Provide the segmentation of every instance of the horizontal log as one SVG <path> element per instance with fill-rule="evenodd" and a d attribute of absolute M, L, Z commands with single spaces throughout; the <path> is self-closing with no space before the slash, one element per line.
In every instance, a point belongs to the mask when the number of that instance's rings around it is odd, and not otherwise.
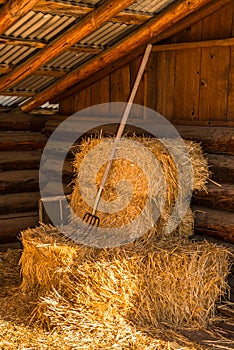
<path fill-rule="evenodd" d="M 58 175 L 61 161 L 59 158 L 53 157 L 55 158 L 47 158 L 45 163 L 43 165 L 43 172 L 45 172 L 46 176 L 47 176 L 51 179 L 52 178 L 58 179 Z M 71 161 L 65 160 L 64 164 L 63 165 L 63 179 L 69 179 L 70 181 L 72 180 L 73 170 Z"/>
<path fill-rule="evenodd" d="M 206 152 L 211 153 L 229 154 L 234 155 L 234 127 L 225 127 L 203 126 L 189 126 L 175 125 L 175 127 L 183 138 L 201 142 Z M 52 118 L 48 119 L 43 130 L 43 131 L 49 135 L 54 131 L 59 124 L 67 118 L 66 116 L 53 116 Z M 103 123 L 105 130 L 110 131 L 110 133 L 115 133 L 118 125 L 109 125 L 107 124 L 118 123 L 119 119 L 115 118 L 102 116 L 103 117 L 96 117 L 95 116 L 97 123 Z M 79 116 L 79 124 L 80 130 L 89 130 L 93 125 L 93 119 L 90 118 L 90 120 L 86 117 Z M 137 127 L 141 125 L 143 120 L 137 119 L 131 120 L 131 117 L 128 122 L 129 124 L 133 123 Z M 150 129 L 153 123 L 153 119 L 149 120 L 145 119 L 144 122 L 145 126 Z M 75 131 L 74 130 L 72 121 L 66 130 L 67 133 Z M 94 131 L 101 128 L 97 128 L 93 129 Z M 78 137 L 81 135 L 77 135 Z"/>
<path fill-rule="evenodd" d="M 212 183 L 208 183 L 207 186 L 207 192 L 205 191 L 197 191 L 193 196 L 193 203 L 197 204 L 198 205 L 205 206 L 210 208 L 222 210 L 234 212 L 234 184 L 222 184 L 220 187 Z"/>
<path fill-rule="evenodd" d="M 41 151 L 23 151 L 25 152 L 19 151 L 0 151 L 0 171 L 19 170 L 31 169 L 31 170 L 39 168 L 41 156 Z"/>
<path fill-rule="evenodd" d="M 44 197 L 49 197 L 54 196 L 61 195 L 61 193 L 59 193 L 57 189 L 58 189 L 58 183 L 55 181 L 50 181 L 50 182 L 45 184 L 42 188 L 43 193 Z M 63 184 L 63 190 L 65 195 L 67 195 L 71 194 L 73 185 L 69 182 L 65 183 L 64 181 Z"/>
<path fill-rule="evenodd" d="M 229 154 L 234 155 L 234 128 L 217 127 L 189 126 L 180 126 L 176 125 L 175 127 L 183 138 L 202 142 L 203 147 L 206 152 L 210 153 L 214 153 Z"/>
<path fill-rule="evenodd" d="M 43 128 L 48 117 L 48 116 L 39 115 L 23 114 L 4 113 L 0 113 L 0 130 L 3 131 L 39 131 Z"/>
<path fill-rule="evenodd" d="M 234 217 L 233 213 L 225 211 L 217 210 L 199 206 L 193 206 L 193 210 L 195 214 L 195 233 L 209 235 L 220 238 L 234 244 Z"/>
<path fill-rule="evenodd" d="M 25 193 L 17 193 L 1 195 L 0 198 L 0 214 L 4 214 L 9 213 L 13 214 L 14 213 L 33 211 L 37 210 L 38 208 L 38 201 L 40 197 L 40 193 L 38 192 L 29 192 Z"/>
<path fill-rule="evenodd" d="M 210 170 L 212 174 L 211 178 L 216 181 L 219 182 L 223 183 L 225 182 L 230 183 L 234 183 L 234 156 L 230 155 L 212 154 L 207 154 L 209 166 L 210 166 Z"/>
<path fill-rule="evenodd" d="M 43 149 L 47 141 L 46 137 L 44 136 L 39 132 L 10 132 L 4 131 L 6 132 L 0 132 L 0 151 L 15 151 L 38 150 Z"/>
<path fill-rule="evenodd" d="M 35 192 L 39 190 L 39 171 L 37 170 L 17 170 L 15 171 L 10 171 L 0 172 L 0 192 L 1 194 L 12 193 L 33 192 Z"/>
<path fill-rule="evenodd" d="M 26 228 L 35 226 L 38 222 L 38 212 L 36 211 L 31 211 L 33 212 L 18 213 L 16 214 L 0 215 L 0 243 L 4 243 L 9 242 L 16 241 L 21 231 Z"/>

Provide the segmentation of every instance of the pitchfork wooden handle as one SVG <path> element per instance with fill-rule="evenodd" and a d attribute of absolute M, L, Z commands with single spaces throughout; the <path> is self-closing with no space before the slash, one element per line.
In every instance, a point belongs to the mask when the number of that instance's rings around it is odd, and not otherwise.
<path fill-rule="evenodd" d="M 114 143 L 109 159 L 104 173 L 102 179 L 99 190 L 96 196 L 94 205 L 92 213 L 92 215 L 95 215 L 100 199 L 101 195 L 107 179 L 115 154 L 117 146 L 118 143 L 122 135 L 132 106 L 136 93 L 147 63 L 152 48 L 152 44 L 148 44 L 145 51 L 143 58 L 140 65 L 134 85 L 132 90 L 126 107 L 123 114 L 117 133 L 115 139 Z"/>

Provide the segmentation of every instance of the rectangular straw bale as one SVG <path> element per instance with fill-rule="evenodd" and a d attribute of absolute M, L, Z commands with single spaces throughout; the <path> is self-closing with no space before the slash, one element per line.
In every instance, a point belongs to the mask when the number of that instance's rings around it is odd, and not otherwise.
<path fill-rule="evenodd" d="M 144 177 L 137 166 L 138 160 L 145 156 L 133 149 L 135 162 L 131 162 L 125 159 L 114 159 L 102 194 L 102 198 L 108 202 L 115 201 L 119 194 L 116 190 L 117 185 L 121 179 L 129 179 L 124 186 L 125 192 L 129 191 L 130 183 L 133 187 L 133 196 L 130 202 L 124 209 L 119 212 L 107 213 L 98 208 L 96 215 L 101 219 L 101 227 L 117 227 L 129 224 L 140 214 L 144 207 L 149 196 L 148 184 Z M 94 180 L 96 188 L 90 187 L 88 180 L 81 192 L 79 178 L 81 166 L 87 155 L 91 155 L 96 146 L 100 146 L 104 157 L 108 158 L 108 145 L 102 142 L 110 139 L 104 138 L 102 139 L 89 139 L 85 140 L 80 144 L 73 163 L 75 176 L 74 180 L 73 191 L 71 197 L 71 207 L 74 211 L 73 220 L 77 216 L 83 219 L 84 213 L 92 213 L 92 208 L 82 196 L 84 192 L 91 200 L 99 187 L 105 168 L 105 164 L 99 164 L 100 159 L 96 158 L 95 151 L 91 158 L 90 163 L 90 167 L 99 169 L 97 176 Z M 179 186 L 177 168 L 172 157 L 168 152 L 165 147 L 158 139 L 141 137 L 127 139 L 131 148 L 131 141 L 138 141 L 143 144 L 146 149 L 152 153 L 159 163 L 162 170 L 166 186 L 166 191 L 164 207 L 161 213 L 161 218 L 155 227 L 153 235 L 157 238 L 167 238 L 165 226 L 176 200 Z M 193 182 L 193 189 L 200 190 L 205 189 L 205 185 L 209 175 L 207 160 L 202 153 L 200 144 L 190 141 L 185 141 L 188 151 L 188 158 L 186 162 L 191 162 L 194 177 Z M 152 199 L 152 205 L 156 207 L 160 206 L 160 203 L 163 184 L 159 172 L 153 175 L 156 188 L 158 192 L 157 200 Z M 171 237 L 178 236 L 184 237 L 192 235 L 193 220 L 190 214 L 190 223 L 187 227 L 187 231 L 179 229 L 172 231 Z M 178 147 L 175 139 L 167 140 L 167 143 L 171 146 Z M 150 211 L 148 214 L 147 220 L 151 220 Z M 184 175 L 189 177 L 188 181 L 190 181 L 190 173 Z M 121 148 L 121 142 L 119 147 Z"/>
<path fill-rule="evenodd" d="M 104 328 L 115 331 L 118 324 L 124 321 L 142 329 L 149 327 L 157 328 L 162 324 L 172 327 L 203 327 L 207 325 L 210 317 L 215 314 L 216 304 L 228 289 L 226 278 L 229 272 L 230 258 L 230 253 L 226 248 L 206 242 L 195 244 L 187 241 L 175 240 L 171 242 L 162 241 L 146 247 L 139 242 L 132 243 L 123 247 L 108 249 L 97 249 L 67 244 L 62 240 L 57 230 L 53 228 L 53 239 L 51 239 L 52 227 L 44 227 L 26 231 L 22 233 L 22 240 L 24 249 L 21 261 L 23 278 L 22 287 L 30 295 L 37 293 L 36 300 L 35 317 L 50 326 L 66 329 L 75 329 L 81 331 L 85 334 L 93 329 L 98 332 Z M 60 257 L 65 257 L 59 266 Z M 51 247 L 53 247 L 53 254 L 51 259 Z M 36 259 L 33 257 L 37 249 Z"/>

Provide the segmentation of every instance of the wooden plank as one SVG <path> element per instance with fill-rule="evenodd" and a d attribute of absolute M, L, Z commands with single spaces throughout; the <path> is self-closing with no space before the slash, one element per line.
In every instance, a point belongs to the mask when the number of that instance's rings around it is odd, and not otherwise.
<path fill-rule="evenodd" d="M 194 120 L 176 119 L 174 123 L 174 124 L 178 125 L 191 126 L 202 126 L 227 127 L 234 127 L 234 120 L 225 121 L 219 120 Z"/>
<path fill-rule="evenodd" d="M 147 95 L 146 87 L 148 79 L 147 68 L 146 66 L 146 68 L 140 82 L 136 95 L 134 99 L 134 103 L 139 104 L 144 106 L 146 105 Z M 135 81 L 136 77 L 142 58 L 142 56 L 140 56 L 140 57 L 136 59 L 131 63 L 130 68 L 130 84 L 132 87 Z"/>
<path fill-rule="evenodd" d="M 41 152 L 39 151 L 0 151 L 0 171 L 18 170 L 22 170 L 31 169 L 31 170 L 40 168 L 39 167 L 41 158 Z"/>
<path fill-rule="evenodd" d="M 80 92 L 79 93 L 79 94 L 75 96 L 74 104 L 75 112 L 79 111 L 86 108 L 90 106 L 91 98 L 91 89 L 92 88 L 88 87 L 87 88 Z"/>
<path fill-rule="evenodd" d="M 62 90 L 56 94 L 52 94 L 49 98 L 54 104 L 61 100 L 80 91 L 85 88 L 91 84 L 96 82 L 100 80 L 117 69 L 127 64 L 142 54 L 145 46 L 141 45 L 133 50 L 132 49 L 131 55 L 127 54 L 124 55 L 117 60 L 111 64 L 103 65 L 103 67 L 96 69 L 96 73 L 80 79 L 74 82 L 75 86 L 71 87 L 73 84 L 68 85 L 70 88 Z M 155 43 L 163 41 L 170 38 L 174 35 L 179 33 L 198 21 L 212 13 L 226 4 L 231 2 L 233 0 L 213 0 L 198 10 L 193 12 L 180 21 L 175 23 L 171 20 L 171 25 L 166 29 L 165 29 L 160 32 L 155 30 L 155 33 L 149 41 L 155 44 Z M 124 44 L 122 49 L 124 53 Z M 156 15 L 156 22 L 158 18 Z M 166 11 L 163 13 L 166 14 Z"/>
<path fill-rule="evenodd" d="M 158 52 L 157 55 L 157 70 L 156 93 L 156 111 L 165 117 L 170 120 L 173 118 L 174 112 L 173 110 L 174 106 L 174 100 L 175 78 L 175 52 Z"/>
<path fill-rule="evenodd" d="M 3 131 L 40 131 L 44 127 L 45 123 L 48 118 L 48 116 L 39 115 L 41 116 L 26 114 L 0 113 L 0 130 Z"/>
<path fill-rule="evenodd" d="M 157 15 L 152 19 L 148 21 L 133 32 L 106 50 L 82 65 L 82 68 L 78 67 L 66 76 L 46 89 L 39 93 L 29 101 L 25 102 L 20 108 L 25 112 L 29 112 L 41 105 L 53 97 L 62 93 L 73 85 L 82 81 L 90 77 L 93 73 L 110 65 L 115 61 L 122 58 L 131 52 L 153 40 L 153 38 L 170 27 L 171 27 L 171 23 L 175 24 L 193 12 L 200 9 L 203 6 L 211 2 L 211 0 L 202 0 L 194 2 L 188 4 L 187 2 L 177 2 L 168 9 Z M 5 84 L 7 79 L 0 79 L 0 88 Z M 14 76 L 11 75 L 10 78 L 12 85 Z M 26 64 L 27 70 L 31 65 Z M 101 5 L 100 7 L 97 9 L 101 9 Z M 19 69 L 17 76 L 20 71 Z"/>
<path fill-rule="evenodd" d="M 46 63 L 63 52 L 76 43 L 96 30 L 118 13 L 124 8 L 132 4 L 135 0 L 122 0 L 121 2 L 118 0 L 107 0 L 95 9 L 94 9 L 83 18 L 50 43 L 43 49 L 36 53 L 26 61 L 20 64 L 11 72 L 1 78 L 0 79 L 0 91 L 8 89 L 31 74 Z"/>
<path fill-rule="evenodd" d="M 110 100 L 110 76 L 108 76 L 91 85 L 91 105 L 101 104 L 104 103 L 108 103 Z"/>
<path fill-rule="evenodd" d="M 205 207 L 233 212 L 234 212 L 234 184 L 230 184 L 222 183 L 221 187 L 218 186 L 212 183 L 208 182 L 207 187 L 207 192 L 205 191 L 196 191 L 193 197 L 193 203 L 198 205 L 207 206 Z"/>
<path fill-rule="evenodd" d="M 26 193 L 18 193 L 1 195 L 0 198 L 0 214 L 13 213 L 33 211 L 37 210 L 38 206 L 38 201 L 40 197 L 40 193 L 38 192 L 28 192 Z"/>
<path fill-rule="evenodd" d="M 93 7 L 90 5 L 85 7 L 85 4 L 79 5 L 80 4 L 73 5 L 71 4 L 59 3 L 52 1 L 47 1 L 41 0 L 34 6 L 33 10 L 37 12 L 48 13 L 56 15 L 65 16 L 69 16 L 78 17 L 83 16 L 87 14 L 93 10 Z M 121 12 L 112 18 L 112 22 L 119 22 L 129 24 L 141 24 L 153 17 L 149 14 L 145 15 L 145 14 L 132 13 L 128 11 L 129 12 Z"/>
<path fill-rule="evenodd" d="M 0 25 L 0 35 L 2 34 L 20 18 L 30 10 L 31 10 L 33 6 L 37 3 L 38 0 L 29 0 L 31 1 L 25 0 L 9 0 L 1 7 L 0 12 L 0 16 L 1 20 Z"/>
<path fill-rule="evenodd" d="M 234 243 L 234 217 L 233 213 L 225 211 L 217 210 L 212 209 L 198 206 L 192 206 L 195 214 L 195 232 L 201 234 L 209 234 L 221 238 L 230 242 L 230 243 Z"/>
<path fill-rule="evenodd" d="M 173 120 L 175 120 L 178 118 L 187 120 L 190 119 L 194 120 L 198 119 L 199 105 L 199 93 L 200 63 L 200 59 L 201 53 L 200 49 L 191 49 L 189 50 L 181 50 L 178 52 L 176 52 L 175 75 L 174 107 Z"/>
<path fill-rule="evenodd" d="M 18 170 L 14 171 L 8 171 L 0 172 L 0 193 L 2 194 L 13 193 L 30 192 L 34 192 L 39 190 L 39 170 Z"/>
<path fill-rule="evenodd" d="M 188 26 L 188 27 L 181 31 L 179 33 L 172 37 L 170 41 L 176 43 L 186 42 L 188 43 L 190 42 L 202 40 L 202 27 L 203 23 L 201 19 L 200 21 Z"/>
<path fill-rule="evenodd" d="M 205 151 L 209 153 L 227 154 L 234 155 L 234 128 L 215 127 L 185 126 L 180 126 L 176 125 L 175 127 L 183 138 L 202 142 L 202 145 Z"/>
<path fill-rule="evenodd" d="M 156 89 L 157 75 L 157 53 L 155 53 L 153 52 L 150 56 L 148 61 L 147 70 L 147 101 L 146 103 L 147 107 L 148 107 L 154 110 L 156 109 L 156 103 L 157 93 Z"/>
<path fill-rule="evenodd" d="M 126 102 L 128 99 L 130 92 L 130 67 L 127 65 L 116 71 L 110 76 L 110 84 L 111 88 L 110 93 L 110 101 L 113 102 Z"/>
<path fill-rule="evenodd" d="M 16 241 L 21 231 L 26 228 L 35 226 L 38 222 L 38 212 L 36 211 L 32 211 L 30 212 L 4 215 L 0 215 L 0 242 L 3 243 L 14 241 Z"/>
<path fill-rule="evenodd" d="M 201 59 L 200 92 L 199 117 L 200 120 L 210 120 L 208 119 L 226 120 L 227 114 L 227 103 L 228 85 L 229 71 L 230 53 L 230 49 L 225 47 L 219 48 L 216 47 L 212 48 L 205 48 L 201 49 Z"/>
<path fill-rule="evenodd" d="M 234 156 L 229 155 L 215 154 L 208 154 L 207 156 L 210 169 L 210 170 L 212 174 L 212 179 L 218 182 L 219 183 L 227 182 L 228 183 L 234 183 Z"/>
<path fill-rule="evenodd" d="M 11 150 L 15 151 L 22 150 L 20 151 L 27 150 L 38 150 L 43 149 L 47 141 L 47 139 L 41 133 L 37 132 L 10 132 L 4 131 L 6 132 L 0 132 L 0 151 L 11 151 Z"/>
<path fill-rule="evenodd" d="M 231 2 L 227 4 L 221 8 L 203 19 L 202 38 L 204 40 L 218 39 L 229 38 L 232 36 L 232 26 L 234 10 L 234 5 L 232 0 Z"/>
<path fill-rule="evenodd" d="M 228 97 L 227 114 L 227 120 L 229 121 L 233 121 L 234 123 L 234 47 L 231 47 L 230 50 L 230 57 L 229 76 Z M 234 35 L 234 24 L 233 25 L 233 37 Z M 234 21 L 232 22 L 234 23 Z"/>
<path fill-rule="evenodd" d="M 234 44 L 234 38 L 230 38 L 226 39 L 211 40 L 203 41 L 198 41 L 188 42 L 174 43 L 168 44 L 154 45 L 152 49 L 153 52 L 164 51 L 185 50 L 189 50 L 199 48 L 205 48 L 222 47 L 226 47 L 233 46 Z"/>

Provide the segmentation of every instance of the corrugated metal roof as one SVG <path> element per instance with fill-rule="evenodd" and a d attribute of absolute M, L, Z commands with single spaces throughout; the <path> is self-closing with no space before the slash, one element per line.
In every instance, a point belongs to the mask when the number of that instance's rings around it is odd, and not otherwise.
<path fill-rule="evenodd" d="M 19 41 L 15 45 L 7 43 L 0 44 L 0 64 L 6 66 L 6 73 L 8 68 L 13 69 L 23 62 L 27 63 L 27 59 L 40 50 L 42 50 L 32 46 L 32 40 L 41 44 L 42 46 L 52 42 L 57 37 L 62 34 L 70 27 L 81 19 L 73 15 L 61 15 L 55 14 L 56 8 L 51 14 L 47 8 L 45 13 L 38 12 L 35 7 L 35 11 L 31 10 L 16 22 L 7 30 L 3 33 L 2 38 L 8 39 L 8 41 L 15 39 Z M 78 47 L 104 49 L 112 45 L 137 28 L 140 24 L 134 24 L 122 23 L 115 21 L 109 21 L 98 29 L 93 34 L 88 35 L 75 45 L 76 50 L 67 50 L 59 54 L 41 67 L 43 69 L 61 71 L 66 74 L 93 57 L 95 53 L 86 51 L 80 52 Z M 40 75 L 32 73 L 30 76 L 16 84 L 8 91 L 13 92 L 25 92 L 35 94 L 56 81 L 59 77 L 50 76 L 46 75 L 46 70 L 43 77 L 43 70 Z M 154 14 L 164 10 L 170 4 L 177 0 L 137 0 L 122 12 L 138 14 Z M 49 0 L 55 3 L 84 6 L 92 8 L 99 6 L 105 0 Z M 0 106 L 16 106 L 29 98 L 25 96 L 0 96 Z M 27 45 L 27 39 L 31 42 Z M 8 92 L 4 91 L 5 95 Z"/>

